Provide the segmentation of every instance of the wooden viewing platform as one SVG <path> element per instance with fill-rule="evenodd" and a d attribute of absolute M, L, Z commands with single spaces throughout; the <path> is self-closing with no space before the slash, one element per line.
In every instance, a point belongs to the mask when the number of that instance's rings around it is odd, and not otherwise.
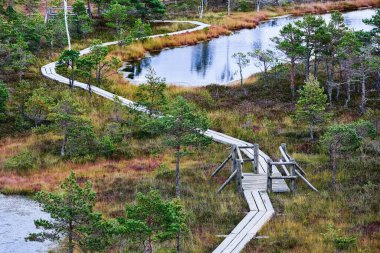
<path fill-rule="evenodd" d="M 212 130 L 208 130 L 202 134 L 210 137 L 216 142 L 231 146 L 232 152 L 220 166 L 216 170 L 211 176 L 214 176 L 231 160 L 231 175 L 218 191 L 222 191 L 234 178 L 237 184 L 238 192 L 244 196 L 249 206 L 249 212 L 243 219 L 230 233 L 225 239 L 213 252 L 217 253 L 240 252 L 246 245 L 275 213 L 271 203 L 267 192 L 284 192 L 295 191 L 295 183 L 297 178 L 301 179 L 313 190 L 318 191 L 304 177 L 305 173 L 299 165 L 287 154 L 285 144 L 280 147 L 282 157 L 280 161 L 274 163 L 265 153 L 260 150 L 258 145 L 249 143 L 221 133 Z M 137 105 L 132 101 L 114 94 L 95 86 L 91 86 L 92 92 L 109 100 L 118 100 L 125 106 L 144 113 L 148 111 L 146 108 Z M 56 62 L 52 62 L 40 68 L 43 76 L 61 83 L 70 84 L 69 79 L 61 75 L 56 72 Z M 197 27 L 185 30 L 164 34 L 150 36 L 151 38 L 181 34 L 201 30 L 210 25 L 197 21 L 158 21 L 161 22 L 179 22 L 195 24 Z M 86 90 L 89 90 L 89 85 L 78 81 L 74 81 L 73 86 Z M 90 53 L 90 47 L 80 51 L 80 55 L 84 55 Z M 103 46 L 117 45 L 118 41 L 102 43 Z M 253 166 L 248 171 L 244 164 Z M 285 180 L 291 180 L 290 189 Z M 281 173 L 278 168 L 283 169 Z"/>

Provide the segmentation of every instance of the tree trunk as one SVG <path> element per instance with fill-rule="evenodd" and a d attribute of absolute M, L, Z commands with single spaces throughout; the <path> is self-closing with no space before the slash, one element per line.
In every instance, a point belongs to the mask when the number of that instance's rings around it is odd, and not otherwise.
<path fill-rule="evenodd" d="M 331 81 L 327 81 L 327 90 L 328 96 L 330 107 L 334 106 L 333 105 L 332 97 L 333 89 L 333 85 Z"/>
<path fill-rule="evenodd" d="M 292 98 L 294 101 L 295 97 L 295 59 L 291 59 L 291 69 L 290 73 L 291 85 L 291 92 Z"/>
<path fill-rule="evenodd" d="M 181 235 L 181 231 L 179 231 L 177 235 L 177 253 L 180 253 L 181 243 L 180 245 Z"/>
<path fill-rule="evenodd" d="M 101 69 L 99 65 L 98 68 L 96 70 L 96 82 L 99 84 L 101 77 Z"/>
<path fill-rule="evenodd" d="M 176 187 L 176 197 L 180 198 L 180 147 L 179 145 L 176 149 L 176 183 L 175 181 Z"/>
<path fill-rule="evenodd" d="M 50 49 L 51 49 L 49 53 L 50 60 L 53 56 L 54 48 L 54 43 L 53 36 L 50 41 Z"/>
<path fill-rule="evenodd" d="M 305 69 L 305 80 L 307 81 L 309 80 L 310 68 L 310 56 L 309 54 L 306 58 Z"/>
<path fill-rule="evenodd" d="M 72 88 L 74 87 L 74 66 L 72 66 L 70 78 L 69 83 L 69 87 Z"/>
<path fill-rule="evenodd" d="M 90 77 L 88 80 L 88 88 L 90 96 L 91 99 L 92 97 L 92 90 L 90 82 Z"/>
<path fill-rule="evenodd" d="M 73 227 L 72 222 L 69 223 L 68 236 L 68 253 L 73 253 L 74 251 L 73 236 Z"/>
<path fill-rule="evenodd" d="M 240 85 L 242 89 L 245 96 L 249 95 L 248 94 L 248 92 L 246 88 L 244 88 L 243 81 L 242 67 L 240 66 L 239 65 L 240 69 Z"/>
<path fill-rule="evenodd" d="M 360 110 L 361 108 L 361 114 L 364 114 L 366 111 L 366 81 L 365 74 L 363 71 L 362 75 L 361 94 L 361 105 Z"/>
<path fill-rule="evenodd" d="M 82 35 L 82 33 L 80 28 L 81 28 L 80 24 L 81 25 L 79 20 L 76 20 L 76 31 L 80 38 Z"/>
<path fill-rule="evenodd" d="M 64 157 L 65 153 L 65 148 L 67 141 L 67 134 L 65 129 L 64 137 L 61 145 L 61 157 Z"/>
<path fill-rule="evenodd" d="M 71 50 L 71 44 L 69 30 L 68 24 L 67 13 L 67 0 L 64 0 L 64 19 L 66 31 L 68 44 L 68 49 Z"/>
<path fill-rule="evenodd" d="M 92 18 L 92 13 L 90 0 L 88 0 L 87 3 L 87 12 L 89 17 Z"/>
<path fill-rule="evenodd" d="M 336 87 L 336 100 L 338 100 L 340 96 L 340 87 L 339 83 Z"/>
<path fill-rule="evenodd" d="M 201 3 L 199 13 L 199 17 L 200 19 L 203 18 L 204 6 L 204 0 L 201 0 Z"/>
<path fill-rule="evenodd" d="M 313 76 L 314 74 L 314 79 L 317 80 L 318 72 L 318 62 L 317 55 L 314 55 L 314 71 Z"/>
<path fill-rule="evenodd" d="M 327 59 L 325 64 L 326 70 L 327 80 L 329 81 L 333 81 L 332 72 L 332 66 L 330 66 L 330 64 L 329 59 L 328 61 Z"/>
<path fill-rule="evenodd" d="M 314 134 L 313 129 L 314 125 L 313 122 L 314 124 L 313 116 L 310 116 L 310 122 L 309 126 L 310 132 L 310 136 L 311 140 L 314 140 Z"/>
<path fill-rule="evenodd" d="M 231 10 L 231 0 L 227 0 L 227 14 L 229 17 Z"/>
<path fill-rule="evenodd" d="M 268 83 L 268 69 L 266 61 L 264 61 L 264 85 L 267 85 Z"/>
<path fill-rule="evenodd" d="M 242 88 L 243 86 L 243 79 L 242 68 L 241 65 L 239 71 L 240 69 L 240 82 Z"/>
<path fill-rule="evenodd" d="M 334 145 L 331 149 L 332 168 L 332 190 L 335 191 L 336 177 L 336 148 Z"/>
<path fill-rule="evenodd" d="M 18 73 L 19 80 L 21 83 L 23 75 L 23 71 L 21 70 L 19 70 Z"/>
<path fill-rule="evenodd" d="M 378 69 L 376 79 L 376 89 L 379 90 L 380 90 L 380 69 Z"/>
<path fill-rule="evenodd" d="M 48 21 L 48 17 L 49 19 L 48 14 L 48 0 L 45 0 L 45 23 L 49 22 Z M 0 8 L 2 8 L 1 6 Z"/>
<path fill-rule="evenodd" d="M 145 242 L 144 240 L 144 253 L 153 253 L 153 243 L 151 239 L 152 238 L 148 238 Z"/>
<path fill-rule="evenodd" d="M 346 98 L 344 107 L 347 108 L 348 108 L 348 105 L 351 99 L 351 79 L 349 78 L 346 82 Z"/>

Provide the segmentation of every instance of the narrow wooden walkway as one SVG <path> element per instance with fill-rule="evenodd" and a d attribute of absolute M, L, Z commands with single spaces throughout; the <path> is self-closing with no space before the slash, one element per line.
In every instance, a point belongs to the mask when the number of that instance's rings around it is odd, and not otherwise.
<path fill-rule="evenodd" d="M 274 211 L 266 190 L 266 181 L 267 173 L 266 168 L 269 157 L 259 149 L 259 166 L 258 174 L 248 173 L 243 173 L 242 186 L 244 194 L 250 208 L 249 212 L 242 221 L 238 224 L 218 247 L 213 252 L 240 252 L 245 246 L 256 234 L 273 215 Z M 95 86 L 91 86 L 92 92 L 107 99 L 112 100 L 118 99 L 123 105 L 141 112 L 147 112 L 146 108 L 137 106 L 134 102 L 128 99 L 121 97 Z M 208 130 L 203 134 L 210 137 L 215 141 L 227 145 L 248 146 L 252 146 L 252 144 L 221 133 L 212 130 Z M 56 61 L 41 67 L 41 71 L 43 76 L 61 83 L 69 84 L 69 79 L 56 73 Z M 174 35 L 191 32 L 203 29 L 210 25 L 195 21 L 157 21 L 160 22 L 183 22 L 195 24 L 197 27 L 190 29 L 167 34 L 163 34 L 152 36 L 152 38 L 161 36 Z M 283 179 L 279 180 L 273 180 L 273 190 L 276 192 L 286 192 L 290 190 Z M 89 89 L 88 84 L 76 81 L 74 81 L 74 86 L 85 90 Z M 254 149 L 248 148 L 241 151 L 248 157 L 253 159 L 254 153 Z M 104 46 L 116 45 L 119 41 L 115 41 L 101 44 Z M 281 175 L 277 168 L 273 165 L 272 169 L 274 175 Z M 90 53 L 90 47 L 80 51 L 81 55 Z"/>
<path fill-rule="evenodd" d="M 266 191 L 267 189 L 267 182 L 268 178 L 267 174 L 266 174 L 265 174 L 243 173 L 242 185 L 244 191 L 253 191 L 251 190 Z M 285 192 L 289 192 L 290 190 L 288 186 L 283 179 L 274 179 L 272 184 L 273 192 L 278 193 Z M 277 173 L 273 173 L 274 176 L 281 176 L 281 175 L 278 171 Z"/>
<path fill-rule="evenodd" d="M 241 221 L 231 232 L 225 239 L 213 252 L 214 253 L 240 252 L 250 240 L 254 238 L 259 230 L 266 224 L 274 214 L 274 210 L 271 203 L 268 195 L 266 191 L 250 190 L 244 191 L 244 195 L 249 205 L 250 210 L 246 216 Z"/>
<path fill-rule="evenodd" d="M 259 150 L 259 167 L 258 174 L 248 173 L 243 173 L 243 190 L 256 190 L 263 191 L 267 189 L 267 161 L 270 157 L 263 152 L 264 151 Z M 253 146 L 253 144 L 235 138 L 212 130 L 206 130 L 205 135 L 210 137 L 216 142 L 228 145 L 247 146 Z M 290 190 L 286 183 L 284 179 L 273 179 L 273 192 L 289 192 Z M 251 147 L 246 149 L 242 149 L 242 151 L 249 159 L 254 159 L 254 151 Z M 280 176 L 281 174 L 276 166 L 272 166 L 273 175 Z"/>

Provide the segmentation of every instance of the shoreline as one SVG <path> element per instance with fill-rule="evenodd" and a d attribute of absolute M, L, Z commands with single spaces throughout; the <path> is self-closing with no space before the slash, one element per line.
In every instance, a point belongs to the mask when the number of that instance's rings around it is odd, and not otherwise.
<path fill-rule="evenodd" d="M 207 13 L 203 19 L 195 19 L 198 21 L 211 24 L 205 29 L 193 32 L 166 37 L 153 38 L 124 47 L 118 47 L 110 51 L 109 56 L 119 56 L 123 62 L 138 61 L 146 57 L 146 54 L 152 52 L 159 52 L 164 50 L 173 48 L 191 46 L 223 36 L 230 35 L 232 32 L 245 29 L 253 29 L 263 22 L 288 16 L 301 16 L 309 14 L 327 14 L 335 11 L 346 12 L 358 10 L 375 8 L 380 7 L 380 1 L 368 0 L 364 2 L 363 1 L 347 1 L 303 4 L 291 6 L 288 10 L 281 7 L 277 7 L 272 11 L 265 9 L 259 12 L 234 12 L 229 16 L 223 16 L 222 20 L 226 24 L 221 25 L 214 22 L 208 22 L 209 18 L 212 21 L 214 14 L 218 15 L 224 12 L 212 13 Z"/>

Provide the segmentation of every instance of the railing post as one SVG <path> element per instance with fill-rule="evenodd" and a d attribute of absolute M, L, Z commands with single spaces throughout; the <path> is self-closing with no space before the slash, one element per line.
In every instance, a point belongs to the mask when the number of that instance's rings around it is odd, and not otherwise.
<path fill-rule="evenodd" d="M 270 194 L 272 191 L 272 177 L 271 179 L 272 173 L 272 163 L 271 165 L 272 160 L 270 159 L 268 159 L 267 162 L 267 190 Z"/>
<path fill-rule="evenodd" d="M 258 173 L 259 167 L 258 169 L 259 163 L 259 144 L 254 144 L 254 173 L 257 174 L 258 174 Z"/>
<path fill-rule="evenodd" d="M 290 168 L 291 169 L 290 174 L 292 176 L 296 176 L 295 169 L 295 160 L 293 159 L 289 160 L 293 163 Z M 296 179 L 294 178 L 295 179 L 291 179 L 291 192 L 294 193 L 295 193 L 296 189 Z"/>
<path fill-rule="evenodd" d="M 282 143 L 281 146 L 285 153 L 287 153 L 286 144 L 287 143 Z"/>
<path fill-rule="evenodd" d="M 281 155 L 285 162 L 288 158 L 283 156 L 286 155 L 286 144 L 284 143 L 283 142 L 280 146 L 280 148 L 285 152 L 282 153 L 281 151 Z"/>
<path fill-rule="evenodd" d="M 232 145 L 232 151 L 231 155 L 232 153 L 231 166 L 231 173 L 234 172 L 236 164 L 236 150 L 237 146 L 236 145 Z"/>
<path fill-rule="evenodd" d="M 242 162 L 239 158 L 239 160 L 237 160 L 237 173 L 236 177 L 237 181 L 237 188 L 239 193 L 242 193 L 243 192 L 242 183 L 242 170 L 243 160 Z"/>

